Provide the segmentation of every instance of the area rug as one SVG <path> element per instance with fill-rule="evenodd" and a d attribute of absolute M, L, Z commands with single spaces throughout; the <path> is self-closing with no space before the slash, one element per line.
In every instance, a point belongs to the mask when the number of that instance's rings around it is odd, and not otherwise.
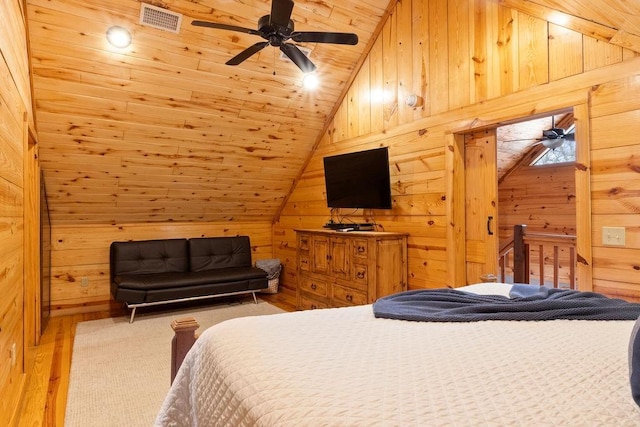
<path fill-rule="evenodd" d="M 176 311 L 151 314 L 137 313 L 134 323 L 129 324 L 129 317 L 111 318 L 78 323 L 74 343 L 65 420 L 65 426 L 152 426 L 170 385 L 170 363 L 172 331 L 170 324 L 172 320 L 192 316 L 199 322 L 201 332 L 208 327 L 232 318 L 283 313 L 281 309 L 262 301 L 257 304 L 244 299 L 243 303 L 227 303 Z"/>

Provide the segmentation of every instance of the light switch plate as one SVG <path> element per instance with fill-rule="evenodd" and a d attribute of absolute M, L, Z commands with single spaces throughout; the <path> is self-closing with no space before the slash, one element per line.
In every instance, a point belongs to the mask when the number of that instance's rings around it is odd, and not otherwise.
<path fill-rule="evenodd" d="M 602 230 L 602 244 L 610 246 L 625 246 L 625 233 L 626 229 L 623 227 L 608 227 L 604 226 Z"/>

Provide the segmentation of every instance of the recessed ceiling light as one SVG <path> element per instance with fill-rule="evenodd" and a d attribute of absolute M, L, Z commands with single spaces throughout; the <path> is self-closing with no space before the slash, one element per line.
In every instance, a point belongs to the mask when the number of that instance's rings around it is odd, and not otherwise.
<path fill-rule="evenodd" d="M 118 26 L 113 26 L 108 29 L 106 35 L 108 40 L 111 45 L 117 48 L 124 48 L 129 46 L 131 42 L 131 35 L 125 28 Z"/>

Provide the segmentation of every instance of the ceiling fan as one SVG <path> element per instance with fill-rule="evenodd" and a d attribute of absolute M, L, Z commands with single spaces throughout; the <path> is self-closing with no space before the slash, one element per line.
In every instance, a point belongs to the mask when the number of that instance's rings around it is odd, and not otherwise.
<path fill-rule="evenodd" d="M 515 139 L 502 142 L 506 142 L 532 141 L 536 141 L 533 145 L 540 144 L 549 149 L 556 149 L 563 145 L 564 141 L 575 141 L 575 134 L 571 131 L 575 127 L 572 125 L 567 132 L 562 128 L 555 127 L 555 120 L 554 116 L 551 116 L 552 122 L 551 128 L 542 131 L 542 137 L 538 138 Z"/>
<path fill-rule="evenodd" d="M 269 45 L 277 47 L 295 64 L 305 73 L 316 71 L 316 67 L 296 45 L 287 41 L 324 43 L 354 45 L 358 44 L 358 36 L 353 33 L 294 31 L 294 23 L 291 17 L 294 4 L 293 0 L 272 0 L 271 13 L 262 17 L 258 21 L 258 26 L 257 30 L 226 24 L 197 20 L 192 21 L 192 25 L 240 32 L 259 36 L 266 40 L 255 44 L 247 48 L 226 62 L 227 65 L 238 65 Z"/>

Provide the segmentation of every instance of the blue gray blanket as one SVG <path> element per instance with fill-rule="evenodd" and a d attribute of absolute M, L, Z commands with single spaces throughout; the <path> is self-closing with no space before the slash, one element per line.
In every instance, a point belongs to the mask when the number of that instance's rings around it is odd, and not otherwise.
<path fill-rule="evenodd" d="M 495 295 L 478 295 L 452 289 L 417 290 L 404 292 L 381 298 L 373 304 L 374 317 L 404 320 L 442 322 L 467 322 L 487 320 L 543 320 L 566 319 L 597 320 L 636 320 L 640 315 L 640 304 L 627 302 L 623 300 L 611 298 L 596 293 L 557 289 L 528 285 L 514 285 L 510 294 L 511 298 Z"/>

